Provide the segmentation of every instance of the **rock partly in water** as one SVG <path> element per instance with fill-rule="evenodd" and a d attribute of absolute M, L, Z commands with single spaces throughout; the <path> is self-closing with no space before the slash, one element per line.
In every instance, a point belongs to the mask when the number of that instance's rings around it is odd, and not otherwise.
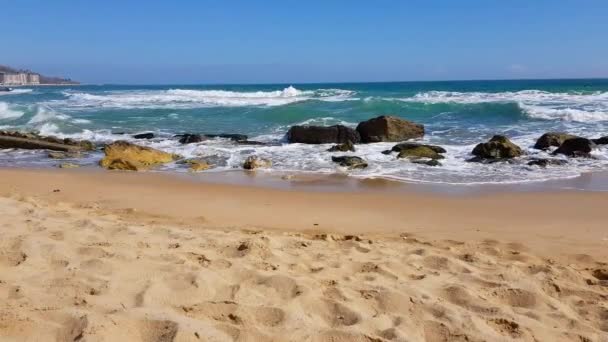
<path fill-rule="evenodd" d="M 136 134 L 132 136 L 135 139 L 153 139 L 155 137 L 154 133 L 149 132 L 147 133 Z"/>
<path fill-rule="evenodd" d="M 272 162 L 270 160 L 266 159 L 256 156 L 249 156 L 245 161 L 243 165 L 243 168 L 247 170 L 252 170 L 260 168 L 268 168 L 272 166 Z"/>
<path fill-rule="evenodd" d="M 387 142 L 397 142 L 412 139 L 424 137 L 424 126 L 416 123 L 393 116 L 381 116 L 359 123 L 356 129 L 360 135 L 362 143 Z"/>
<path fill-rule="evenodd" d="M 569 139 L 577 138 L 577 136 L 562 132 L 549 132 L 542 135 L 536 142 L 534 146 L 535 149 L 539 149 L 544 150 L 548 149 L 551 147 L 557 147 L 561 146 L 563 142 Z"/>
<path fill-rule="evenodd" d="M 233 141 L 240 142 L 242 142 L 247 141 L 248 137 L 247 135 L 241 134 L 228 134 L 222 133 L 224 134 L 205 134 L 204 136 L 208 138 L 218 138 L 229 139 Z"/>
<path fill-rule="evenodd" d="M 26 133 L 7 131 L 0 131 L 0 148 L 31 149 L 43 149 L 55 151 L 72 152 L 90 150 L 96 149 L 93 143 L 85 140 L 79 141 L 71 139 L 63 139 L 52 137 L 41 136 L 35 133 Z"/>
<path fill-rule="evenodd" d="M 368 165 L 366 161 L 359 157 L 355 156 L 333 156 L 332 161 L 339 164 L 340 166 L 349 168 L 350 169 L 362 169 L 367 167 Z"/>
<path fill-rule="evenodd" d="M 596 147 L 595 143 L 589 139 L 577 137 L 570 139 L 564 141 L 558 149 L 553 152 L 554 155 L 561 154 L 571 157 L 591 157 L 590 153 L 592 149 Z"/>
<path fill-rule="evenodd" d="M 100 161 L 100 165 L 105 168 L 113 170 L 126 170 L 135 171 L 146 170 L 156 166 L 171 162 L 177 159 L 175 155 L 148 147 L 141 146 L 124 141 L 117 141 L 110 144 L 106 145 L 104 149 L 105 157 Z"/>
<path fill-rule="evenodd" d="M 608 145 L 608 136 L 605 136 L 600 138 L 594 139 L 592 139 L 593 142 L 598 145 Z"/>
<path fill-rule="evenodd" d="M 471 161 L 480 161 L 484 159 L 502 160 L 509 159 L 521 156 L 523 153 L 522 149 L 518 146 L 510 141 L 506 136 L 498 135 L 494 135 L 488 142 L 479 144 L 473 149 L 472 154 L 477 157 L 470 160 Z"/>
<path fill-rule="evenodd" d="M 179 142 L 182 144 L 188 144 L 201 142 L 207 139 L 203 136 L 199 134 L 180 134 L 182 135 L 177 135 L 174 137 L 179 137 Z"/>
<path fill-rule="evenodd" d="M 68 152 L 56 151 L 51 151 L 48 153 L 48 157 L 52 159 L 74 159 L 82 157 L 82 153 L 79 151 Z"/>
<path fill-rule="evenodd" d="M 72 163 L 62 163 L 58 165 L 58 167 L 64 169 L 79 168 L 80 166 L 80 165 Z"/>
<path fill-rule="evenodd" d="M 197 172 L 207 170 L 213 167 L 205 161 L 201 160 L 192 160 L 187 164 L 191 165 L 189 167 L 189 171 L 193 172 Z"/>
<path fill-rule="evenodd" d="M 396 145 L 392 147 L 391 151 L 394 152 L 400 152 L 407 149 L 410 149 L 422 146 L 426 147 L 436 152 L 437 153 L 445 153 L 447 152 L 443 147 L 435 145 L 422 144 L 406 142 L 405 143 L 401 143 Z"/>
<path fill-rule="evenodd" d="M 437 159 L 442 159 L 445 157 L 440 154 L 433 149 L 428 146 L 424 145 L 420 145 L 416 146 L 410 146 L 412 147 L 402 149 L 399 153 L 397 157 L 399 158 L 418 159 L 422 158 Z"/>
<path fill-rule="evenodd" d="M 242 145 L 261 146 L 267 146 L 272 145 L 266 142 L 257 141 L 247 140 L 239 140 L 241 141 L 236 141 L 237 144 Z"/>
<path fill-rule="evenodd" d="M 528 162 L 527 165 L 530 166 L 537 166 L 543 168 L 547 167 L 548 166 L 559 166 L 567 164 L 567 160 L 556 159 L 552 159 L 543 158 L 539 159 L 534 159 Z"/>
<path fill-rule="evenodd" d="M 354 143 L 360 142 L 360 137 L 358 132 L 351 128 L 341 125 L 336 125 L 332 126 L 292 126 L 287 133 L 287 139 L 289 143 L 320 144 L 330 144 L 328 143 L 340 144 L 349 142 Z"/>
<path fill-rule="evenodd" d="M 355 152 L 355 148 L 354 144 L 350 141 L 347 142 L 342 144 L 338 144 L 331 147 L 326 151 L 330 152 L 349 152 L 347 151 Z"/>
<path fill-rule="evenodd" d="M 425 165 L 434 167 L 443 165 L 437 160 L 435 159 L 426 160 L 422 159 L 414 159 L 416 160 L 411 160 L 412 163 Z"/>

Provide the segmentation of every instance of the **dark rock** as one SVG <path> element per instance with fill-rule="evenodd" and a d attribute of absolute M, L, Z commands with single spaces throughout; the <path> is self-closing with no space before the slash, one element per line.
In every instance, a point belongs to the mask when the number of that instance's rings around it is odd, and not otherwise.
<path fill-rule="evenodd" d="M 443 148 L 439 146 L 414 143 L 410 143 L 406 142 L 407 143 L 401 143 L 396 145 L 392 147 L 392 151 L 395 152 L 400 152 L 404 150 L 417 148 L 422 146 L 432 150 L 437 153 L 446 153 L 447 151 Z"/>
<path fill-rule="evenodd" d="M 272 166 L 272 162 L 270 160 L 258 157 L 259 156 L 249 156 L 245 161 L 243 165 L 243 168 L 249 170 L 253 170 L 259 168 L 267 168 Z"/>
<path fill-rule="evenodd" d="M 350 169 L 359 169 L 366 168 L 368 165 L 366 161 L 359 157 L 355 156 L 333 156 L 332 161 L 339 164 L 340 166 L 347 167 Z"/>
<path fill-rule="evenodd" d="M 382 154 L 389 155 L 394 151 L 391 150 L 385 150 L 381 152 Z"/>
<path fill-rule="evenodd" d="M 48 157 L 54 159 L 69 159 L 80 158 L 82 155 L 80 151 L 67 152 L 57 151 L 52 151 L 48 153 Z"/>
<path fill-rule="evenodd" d="M 416 160 L 411 160 L 411 162 L 417 164 L 421 164 L 429 166 L 433 166 L 433 167 L 442 165 L 439 161 L 435 159 L 428 160 L 418 159 L 414 159 Z"/>
<path fill-rule="evenodd" d="M 545 150 L 553 146 L 557 147 L 561 146 L 564 141 L 573 138 L 577 138 L 577 136 L 562 132 L 549 132 L 542 135 L 537 141 L 534 146 L 535 149 Z"/>
<path fill-rule="evenodd" d="M 43 149 L 55 151 L 72 152 L 94 149 L 94 145 L 88 141 L 78 141 L 70 139 L 61 139 L 54 137 L 47 137 L 41 136 L 35 133 L 24 133 L 18 132 L 0 131 L 0 148 L 31 149 Z"/>
<path fill-rule="evenodd" d="M 154 133 L 142 133 L 140 134 L 136 134 L 132 136 L 135 139 L 153 139 L 155 137 Z"/>
<path fill-rule="evenodd" d="M 381 116 L 359 123 L 356 129 L 359 133 L 361 137 L 361 141 L 365 143 L 382 142 L 393 142 L 404 141 L 409 139 L 420 138 L 424 136 L 424 126 L 393 116 Z"/>
<path fill-rule="evenodd" d="M 205 134 L 204 136 L 208 138 L 220 138 L 229 139 L 233 141 L 240 142 L 247 141 L 248 137 L 247 135 L 239 134 Z"/>
<path fill-rule="evenodd" d="M 349 152 L 347 151 L 355 152 L 355 147 L 353 143 L 349 141 L 348 142 L 341 144 L 335 145 L 328 149 L 327 151 L 330 152 Z"/>
<path fill-rule="evenodd" d="M 178 135 L 175 137 L 179 137 L 179 142 L 182 144 L 186 144 L 202 142 L 202 141 L 207 140 L 202 135 L 198 134 L 181 134 L 183 135 Z"/>
<path fill-rule="evenodd" d="M 516 163 L 513 159 L 509 158 L 491 159 L 476 156 L 476 157 L 471 158 L 464 161 L 469 162 L 470 162 L 486 164 L 505 163 L 512 164 Z"/>
<path fill-rule="evenodd" d="M 250 145 L 265 146 L 270 145 L 269 143 L 257 141 L 243 140 L 241 141 L 236 141 L 237 144 L 242 145 Z"/>
<path fill-rule="evenodd" d="M 521 148 L 510 141 L 507 137 L 500 135 L 494 135 L 488 142 L 479 144 L 473 149 L 472 153 L 473 155 L 482 159 L 508 159 L 517 157 L 521 156 L 523 152 Z M 469 160 L 472 161 L 477 161 L 475 160 Z"/>
<path fill-rule="evenodd" d="M 287 133 L 287 138 L 290 144 L 291 143 L 320 144 L 331 143 L 339 144 L 349 142 L 356 143 L 360 142 L 360 137 L 358 132 L 351 128 L 341 125 L 335 125 L 333 126 L 292 126 Z"/>
<path fill-rule="evenodd" d="M 527 163 L 528 166 L 538 166 L 542 168 L 544 168 L 551 165 L 554 166 L 559 166 L 567 164 L 567 160 L 555 159 L 548 159 L 544 158 L 542 159 L 536 159 L 532 160 Z"/>
<path fill-rule="evenodd" d="M 564 141 L 558 149 L 553 152 L 554 155 L 561 154 L 572 157 L 590 157 L 590 153 L 596 146 L 594 142 L 588 139 L 578 137 L 570 139 Z"/>
<path fill-rule="evenodd" d="M 598 145 L 607 145 L 608 143 L 608 136 L 606 136 L 596 139 L 592 139 L 593 142 Z"/>
<path fill-rule="evenodd" d="M 434 149 L 426 145 L 420 145 L 416 146 L 410 146 L 407 148 L 402 148 L 397 157 L 400 158 L 418 159 L 423 158 L 437 159 L 441 159 L 445 158 Z"/>

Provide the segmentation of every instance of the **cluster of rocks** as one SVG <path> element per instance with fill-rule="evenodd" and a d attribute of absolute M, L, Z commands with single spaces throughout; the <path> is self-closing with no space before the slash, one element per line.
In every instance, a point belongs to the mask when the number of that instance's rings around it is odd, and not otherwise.
<path fill-rule="evenodd" d="M 289 143 L 316 144 L 335 144 L 326 151 L 331 152 L 356 152 L 356 144 L 382 142 L 399 142 L 390 149 L 382 152 L 415 163 L 431 166 L 440 166 L 446 150 L 440 146 L 411 142 L 406 140 L 423 138 L 425 131 L 423 125 L 393 116 L 380 116 L 360 123 L 354 128 L 341 125 L 327 126 L 318 126 L 302 125 L 292 126 L 285 136 Z M 177 161 L 188 166 L 191 171 L 202 171 L 213 167 L 218 163 L 207 158 L 185 159 L 177 155 L 125 141 L 117 141 L 103 146 L 104 156 L 100 163 L 102 167 L 113 170 L 128 170 L 135 171 L 146 170 L 164 164 Z M 85 140 L 62 139 L 42 136 L 36 133 L 25 133 L 0 131 L 0 148 L 31 149 L 49 150 L 48 157 L 56 159 L 71 159 L 81 157 L 83 152 L 96 150 L 95 144 Z M 555 148 L 551 155 L 562 155 L 570 157 L 591 157 L 591 151 L 598 145 L 608 144 L 608 136 L 596 139 L 589 139 L 561 132 L 550 132 L 542 135 L 536 142 L 533 148 L 548 151 Z M 484 163 L 509 162 L 525 154 L 523 149 L 502 135 L 495 135 L 489 140 L 475 146 L 471 153 L 473 157 L 467 161 Z M 261 145 L 266 143 L 248 140 L 248 136 L 241 134 L 193 134 L 189 133 L 174 136 L 182 144 L 198 143 L 210 139 L 219 138 L 228 139 L 239 144 Z M 361 157 L 350 155 L 333 155 L 332 161 L 343 167 L 351 169 L 360 169 L 368 167 L 368 163 Z M 272 167 L 272 161 L 254 155 L 247 158 L 242 166 L 247 170 Z M 562 159 L 532 158 L 527 164 L 531 166 L 545 167 L 551 165 L 562 165 L 568 162 Z M 135 139 L 156 139 L 155 134 L 150 132 L 131 135 Z M 78 165 L 71 163 L 62 163 L 59 167 L 70 168 Z"/>

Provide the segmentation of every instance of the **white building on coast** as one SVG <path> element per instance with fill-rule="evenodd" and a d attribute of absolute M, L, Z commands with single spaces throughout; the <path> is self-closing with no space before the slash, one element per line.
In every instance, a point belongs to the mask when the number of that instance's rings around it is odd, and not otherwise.
<path fill-rule="evenodd" d="M 0 85 L 36 85 L 40 84 L 40 78 L 39 74 L 29 73 L 24 73 L 22 72 L 18 73 L 14 73 L 0 72 Z"/>

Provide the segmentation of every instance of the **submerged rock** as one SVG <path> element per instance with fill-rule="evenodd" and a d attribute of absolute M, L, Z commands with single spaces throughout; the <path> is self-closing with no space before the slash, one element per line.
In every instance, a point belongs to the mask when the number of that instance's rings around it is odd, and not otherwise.
<path fill-rule="evenodd" d="M 414 159 L 416 160 L 411 160 L 412 163 L 419 164 L 436 167 L 436 166 L 440 166 L 442 165 L 438 160 L 434 159 L 427 160 L 421 159 Z"/>
<path fill-rule="evenodd" d="M 189 170 L 189 171 L 196 172 L 207 170 L 213 167 L 212 166 L 206 162 L 202 160 L 193 160 L 188 163 L 190 165 Z"/>
<path fill-rule="evenodd" d="M 358 132 L 351 128 L 341 125 L 336 125 L 332 126 L 292 126 L 287 133 L 287 139 L 289 143 L 320 144 L 328 144 L 330 143 L 341 144 L 349 142 L 353 143 L 357 143 L 361 140 Z"/>
<path fill-rule="evenodd" d="M 242 142 L 247 141 L 248 137 L 247 135 L 241 134 L 205 134 L 204 136 L 208 138 L 220 138 L 229 139 L 233 141 L 240 142 Z"/>
<path fill-rule="evenodd" d="M 61 163 L 63 164 L 59 164 L 58 167 L 63 169 L 78 168 L 80 167 L 80 165 L 72 163 Z"/>
<path fill-rule="evenodd" d="M 349 152 L 347 151 L 355 152 L 355 148 L 354 144 L 350 141 L 347 141 L 346 143 L 335 145 L 331 147 L 326 151 L 331 152 Z"/>
<path fill-rule="evenodd" d="M 156 166 L 171 162 L 178 158 L 175 155 L 148 147 L 141 146 L 124 141 L 117 141 L 110 144 L 106 145 L 104 149 L 105 157 L 100 161 L 100 165 L 105 168 L 112 170 L 128 170 L 135 171 L 146 170 Z"/>
<path fill-rule="evenodd" d="M 155 137 L 154 133 L 149 132 L 147 133 L 136 134 L 132 136 L 135 139 L 153 139 Z"/>
<path fill-rule="evenodd" d="M 367 167 L 368 165 L 366 161 L 361 158 L 357 156 L 333 156 L 332 161 L 339 164 L 339 165 L 343 167 L 347 167 L 350 169 L 362 169 Z"/>
<path fill-rule="evenodd" d="M 528 162 L 527 165 L 530 166 L 538 166 L 542 168 L 544 168 L 548 166 L 559 166 L 564 165 L 568 163 L 566 160 L 556 159 L 552 159 L 542 158 L 540 159 L 534 159 Z"/>
<path fill-rule="evenodd" d="M 270 160 L 266 159 L 256 156 L 249 156 L 245 161 L 243 165 L 243 168 L 247 170 L 252 170 L 260 168 L 268 168 L 272 166 L 272 162 Z"/>
<path fill-rule="evenodd" d="M 356 129 L 360 135 L 362 143 L 387 142 L 394 142 L 403 141 L 416 138 L 420 138 L 424 136 L 424 126 L 416 123 L 393 116 L 381 116 L 359 123 Z"/>
<path fill-rule="evenodd" d="M 48 153 L 48 157 L 52 159 L 73 159 L 82 157 L 82 155 L 80 151 L 72 151 L 68 152 L 58 151 L 52 151 Z"/>
<path fill-rule="evenodd" d="M 577 138 L 577 136 L 562 132 L 549 132 L 542 135 L 536 142 L 534 146 L 535 149 L 539 149 L 544 150 L 548 149 L 553 146 L 557 147 L 561 146 L 563 142 L 569 139 Z"/>
<path fill-rule="evenodd" d="M 473 149 L 472 154 L 477 157 L 468 161 L 480 161 L 484 159 L 492 159 L 496 160 L 509 159 L 521 156 L 523 153 L 522 149 L 518 146 L 510 141 L 506 136 L 498 135 L 494 135 L 488 142 L 479 144 Z"/>
<path fill-rule="evenodd" d="M 564 141 L 558 149 L 553 152 L 554 155 L 561 154 L 572 157 L 590 157 L 590 153 L 592 149 L 596 147 L 595 143 L 589 139 L 584 138 L 576 137 Z"/>

